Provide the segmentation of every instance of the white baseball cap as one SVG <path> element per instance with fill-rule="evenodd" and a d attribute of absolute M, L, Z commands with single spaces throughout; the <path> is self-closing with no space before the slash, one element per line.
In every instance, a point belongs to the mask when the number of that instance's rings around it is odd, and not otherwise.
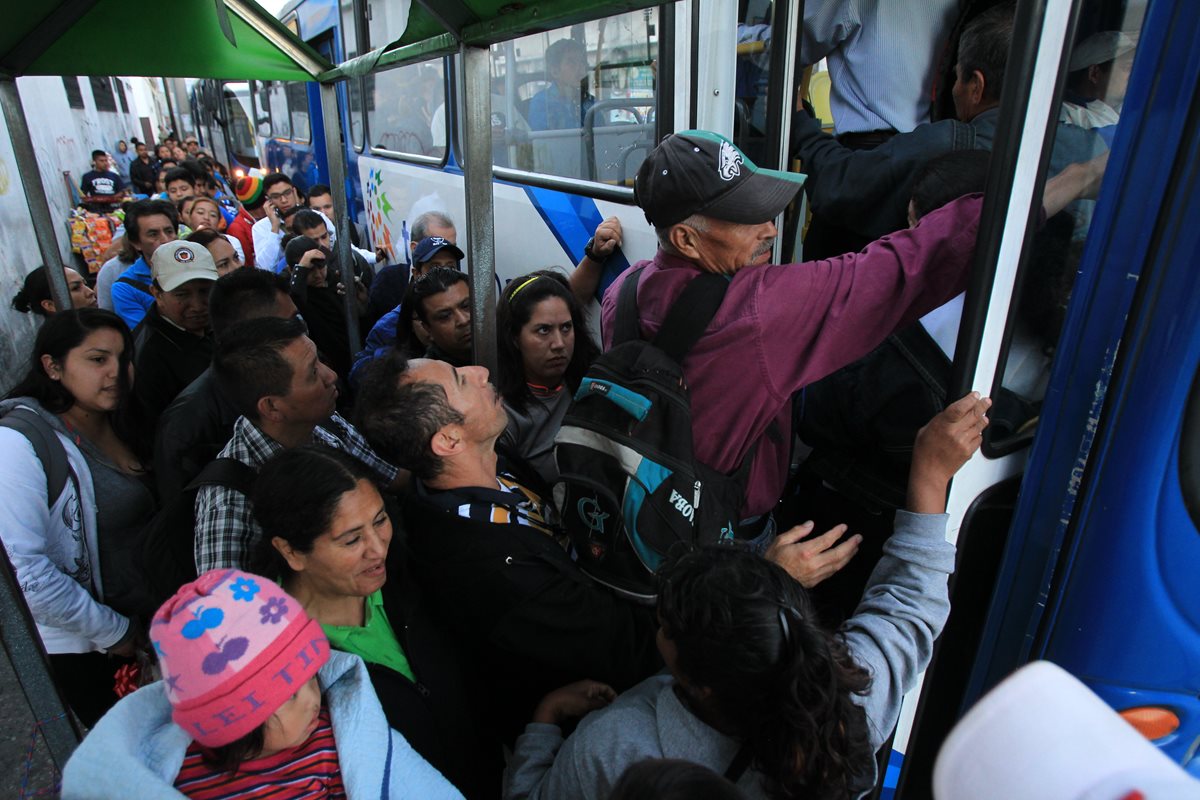
<path fill-rule="evenodd" d="M 1119 31 L 1103 31 L 1093 34 L 1077 44 L 1072 51 L 1068 69 L 1072 72 L 1084 69 L 1093 65 L 1107 62 L 1136 49 L 1136 42 L 1134 38 Z"/>
<path fill-rule="evenodd" d="M 213 259 L 206 247 L 192 242 L 177 240 L 160 245 L 154 252 L 151 260 L 152 276 L 162 290 L 169 292 L 192 280 L 203 280 L 216 281 L 219 276 Z"/>
<path fill-rule="evenodd" d="M 960 720 L 943 744 L 934 767 L 933 794 L 939 800 L 1120 800 L 1134 796 L 1146 800 L 1183 800 L 1200 797 L 1200 784 L 1073 676 L 1051 662 L 1041 661 L 1024 666 L 993 689 Z"/>

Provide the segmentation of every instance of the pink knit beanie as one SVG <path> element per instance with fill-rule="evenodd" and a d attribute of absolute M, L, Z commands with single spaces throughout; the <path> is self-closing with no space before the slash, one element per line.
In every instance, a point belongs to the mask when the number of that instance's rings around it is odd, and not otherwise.
<path fill-rule="evenodd" d="M 329 644 L 319 624 L 308 616 L 299 603 L 271 580 L 237 570 L 211 570 L 182 588 L 155 613 L 149 632 L 160 663 L 173 718 L 195 741 L 215 748 L 235 741 L 264 724 L 283 703 L 293 696 L 328 660 Z"/>

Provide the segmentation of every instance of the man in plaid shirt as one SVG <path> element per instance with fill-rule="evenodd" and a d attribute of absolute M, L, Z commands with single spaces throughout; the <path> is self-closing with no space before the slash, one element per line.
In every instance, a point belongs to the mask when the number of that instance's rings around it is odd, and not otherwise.
<path fill-rule="evenodd" d="M 219 387 L 243 415 L 235 422 L 233 436 L 218 457 L 235 459 L 257 470 L 273 455 L 285 449 L 308 444 L 321 444 L 349 452 L 373 470 L 381 486 L 395 486 L 402 472 L 378 456 L 352 425 L 335 413 L 336 373 L 319 361 L 315 344 L 307 336 L 304 324 L 298 320 L 273 318 L 250 319 L 231 328 L 219 344 L 212 368 Z M 198 574 L 214 568 L 249 568 L 251 559 L 262 540 L 262 531 L 253 517 L 252 503 L 244 494 L 225 486 L 204 486 L 196 494 L 195 558 Z"/>

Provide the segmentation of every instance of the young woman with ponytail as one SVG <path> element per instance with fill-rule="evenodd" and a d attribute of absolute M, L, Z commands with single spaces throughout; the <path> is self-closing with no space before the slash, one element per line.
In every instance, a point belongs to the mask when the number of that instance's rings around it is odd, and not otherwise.
<path fill-rule="evenodd" d="M 954 547 L 945 540 L 945 498 L 949 479 L 979 446 L 990 402 L 971 393 L 935 417 L 916 437 L 907 511 L 897 513 L 896 526 L 855 614 L 835 633 L 822 627 L 803 587 L 781 567 L 747 551 L 722 544 L 693 550 L 670 560 L 660 571 L 658 646 L 670 673 L 651 677 L 614 700 L 612 688 L 587 680 L 546 695 L 516 746 L 506 783 L 506 798 L 606 798 L 626 768 L 647 758 L 683 759 L 706 767 L 734 782 L 747 798 L 858 798 L 872 790 L 876 781 L 875 753 L 894 727 L 903 695 L 926 666 L 949 611 L 947 578 L 954 565 Z M 561 724 L 606 705 L 581 721 L 573 734 L 564 741 Z"/>

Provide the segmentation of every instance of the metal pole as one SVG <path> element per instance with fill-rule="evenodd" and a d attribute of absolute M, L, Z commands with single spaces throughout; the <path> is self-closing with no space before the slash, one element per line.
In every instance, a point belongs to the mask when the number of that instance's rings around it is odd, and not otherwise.
<path fill-rule="evenodd" d="M 342 285 L 346 288 L 343 299 L 351 358 L 361 347 L 361 343 L 358 321 L 357 296 L 351 246 L 350 225 L 347 202 L 345 166 L 340 117 L 335 82 L 320 85 L 321 102 L 326 154 L 333 197 L 335 217 L 333 221 L 338 232 L 335 248 Z"/>
<path fill-rule="evenodd" d="M 489 49 L 463 46 L 461 50 L 462 74 L 462 124 L 464 153 L 463 163 L 467 224 L 467 248 L 472 300 L 472 326 L 474 361 L 494 374 L 497 366 L 494 222 L 493 209 L 490 55 Z"/>
<path fill-rule="evenodd" d="M 0 640 L 35 720 L 39 724 L 41 732 L 55 766 L 61 772 L 70 756 L 81 740 L 82 736 L 54 681 L 46 655 L 13 568 L 4 549 L 0 549 Z"/>
<path fill-rule="evenodd" d="M 35 154 L 15 78 L 5 77 L 0 79 L 0 101 L 17 163 L 20 167 L 21 180 L 31 216 L 40 254 L 47 271 L 52 298 L 58 311 L 73 308 L 63 268 L 63 260 L 55 232 L 57 227 L 50 212 L 48 200 L 42 180 L 40 166 Z"/>

